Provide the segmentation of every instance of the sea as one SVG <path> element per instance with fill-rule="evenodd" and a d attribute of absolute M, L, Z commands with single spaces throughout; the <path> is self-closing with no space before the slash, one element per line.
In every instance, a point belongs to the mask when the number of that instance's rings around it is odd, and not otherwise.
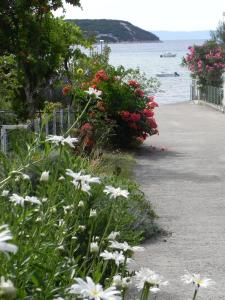
<path fill-rule="evenodd" d="M 152 43 L 129 43 L 109 44 L 111 50 L 110 59 L 110 63 L 115 66 L 122 65 L 127 68 L 135 68 L 139 67 L 142 72 L 146 73 L 146 77 L 156 77 L 156 74 L 166 73 L 171 74 L 176 72 L 181 76 L 177 77 L 162 77 L 158 78 L 161 84 L 160 90 L 156 95 L 157 101 L 160 103 L 172 103 L 190 100 L 190 84 L 191 82 L 190 73 L 187 68 L 181 66 L 182 59 L 188 51 L 188 47 L 194 45 L 200 45 L 204 43 L 204 40 L 171 40 L 168 41 Z M 176 54 L 176 57 L 159 57 L 168 52 Z M 101 45 L 96 46 L 100 47 Z"/>

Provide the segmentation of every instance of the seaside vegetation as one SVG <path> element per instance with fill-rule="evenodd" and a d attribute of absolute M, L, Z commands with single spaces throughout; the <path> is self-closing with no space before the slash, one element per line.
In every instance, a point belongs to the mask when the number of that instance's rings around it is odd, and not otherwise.
<path fill-rule="evenodd" d="M 162 277 L 147 267 L 134 271 L 132 267 L 132 254 L 145 250 L 139 244 L 145 239 L 153 236 L 160 231 L 155 222 L 157 215 L 131 174 L 136 163 L 130 150 L 142 144 L 148 136 L 159 133 L 154 111 L 158 106 L 154 96 L 159 84 L 157 80 L 148 78 L 139 70 L 126 69 L 122 66 L 115 68 L 109 64 L 109 48 L 105 47 L 102 54 L 85 55 L 80 46 L 91 49 L 92 43 L 83 36 L 81 30 L 77 27 L 53 16 L 52 11 L 62 7 L 62 0 L 17 0 L 9 4 L 3 0 L 0 4 L 0 37 L 2 41 L 0 48 L 0 97 L 1 108 L 13 110 L 13 114 L 1 116 L 1 124 L 6 123 L 29 122 L 31 129 L 41 112 L 41 128 L 37 133 L 30 130 L 15 130 L 10 137 L 10 148 L 7 154 L 0 152 L 0 259 L 1 263 L 0 280 L 0 299 L 69 300 L 74 299 L 115 300 L 125 299 L 131 283 L 136 286 L 141 300 L 147 300 L 151 293 L 155 299 L 159 291 L 169 284 Z M 73 108 L 75 119 L 72 125 L 63 132 L 52 135 L 45 132 L 45 124 L 50 121 L 51 112 L 69 106 Z M 214 282 L 209 279 L 188 272 L 181 278 L 184 283 L 194 285 L 194 300 L 201 287 L 207 287 Z M 79 0 L 67 0 L 66 2 L 75 5 L 80 5 Z M 129 154 L 123 150 L 129 149 Z"/>
<path fill-rule="evenodd" d="M 183 65 L 187 67 L 190 70 L 192 78 L 196 80 L 201 92 L 204 92 L 207 86 L 222 87 L 224 82 L 225 62 L 225 22 L 220 22 L 217 28 L 214 32 L 211 32 L 211 39 L 207 41 L 201 46 L 195 45 L 188 47 L 189 52 L 183 59 Z"/>
<path fill-rule="evenodd" d="M 16 130 L 10 133 L 10 145 L 8 154 L 0 153 L 0 196 L 1 202 L 0 247 L 1 262 L 0 299 L 121 299 L 125 294 L 132 273 L 127 266 L 134 252 L 144 250 L 137 244 L 159 232 L 155 220 L 157 216 L 138 185 L 133 179 L 132 172 L 135 162 L 131 154 L 127 154 L 120 149 L 139 146 L 149 135 L 158 133 L 153 111 L 158 105 L 153 99 L 159 83 L 153 79 L 148 79 L 138 70 L 126 70 L 122 67 L 116 68 L 108 64 L 109 50 L 106 46 L 102 54 L 95 54 L 90 57 L 83 53 L 80 46 L 90 48 L 92 43 L 84 37 L 79 28 L 53 16 L 51 11 L 63 6 L 61 1 L 28 1 L 15 1 L 12 6 L 4 2 L 0 4 L 1 20 L 0 35 L 4 41 L 0 46 L 0 89 L 1 109 L 13 110 L 13 114 L 2 114 L 1 124 L 22 122 L 27 122 L 28 118 L 32 128 L 37 110 L 42 110 L 42 121 L 41 130 L 37 133 L 27 130 Z M 60 135 L 46 135 L 44 129 L 51 112 L 69 105 L 73 108 L 75 116 L 74 124 Z M 78 286 L 84 284 L 84 279 L 90 284 L 90 291 Z M 80 5 L 78 1 L 70 1 L 71 4 Z M 53 96 L 58 95 L 57 102 Z"/>

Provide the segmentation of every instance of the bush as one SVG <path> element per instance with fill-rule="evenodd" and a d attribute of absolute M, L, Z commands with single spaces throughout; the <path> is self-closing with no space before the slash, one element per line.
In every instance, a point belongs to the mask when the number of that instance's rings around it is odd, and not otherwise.
<path fill-rule="evenodd" d="M 86 148 L 92 148 L 100 139 L 103 146 L 108 145 L 112 147 L 118 147 L 125 148 L 139 145 L 149 136 L 158 133 L 157 124 L 154 117 L 154 110 L 158 105 L 154 100 L 154 96 L 149 94 L 151 89 L 154 93 L 157 88 L 157 82 L 153 80 L 149 80 L 138 70 L 125 70 L 123 67 L 115 68 L 107 63 L 107 59 L 99 61 L 95 57 L 92 61 L 92 65 L 89 69 L 90 60 L 87 69 L 87 61 L 86 64 L 86 70 L 79 67 L 85 67 L 84 62 L 77 67 L 75 74 L 79 74 L 79 70 L 83 70 L 78 80 L 77 76 L 74 83 L 63 87 L 63 95 L 73 95 L 73 106 L 78 110 L 78 114 L 82 111 L 87 103 L 87 93 L 93 98 L 88 105 L 87 113 L 83 115 L 81 121 L 80 132 Z M 136 78 L 140 79 L 140 82 L 137 82 Z"/>
<path fill-rule="evenodd" d="M 216 43 L 211 41 L 212 42 L 207 42 L 201 46 L 197 46 L 189 47 L 189 52 L 183 60 L 183 64 L 188 67 L 191 72 L 192 77 L 197 80 L 197 83 L 201 88 L 208 85 L 210 86 L 221 87 L 223 82 L 223 75 L 225 68 L 225 49 L 221 46 Z"/>

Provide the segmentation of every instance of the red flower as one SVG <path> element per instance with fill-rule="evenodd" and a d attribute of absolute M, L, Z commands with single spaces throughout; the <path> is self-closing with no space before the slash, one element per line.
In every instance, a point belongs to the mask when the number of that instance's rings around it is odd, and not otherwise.
<path fill-rule="evenodd" d="M 137 81 L 133 80 L 129 80 L 128 83 L 128 85 L 133 87 L 136 88 L 140 88 L 140 85 Z"/>
<path fill-rule="evenodd" d="M 133 122 L 138 122 L 140 120 L 141 116 L 139 113 L 131 113 L 130 116 L 129 120 Z"/>
<path fill-rule="evenodd" d="M 143 97 L 144 97 L 145 94 L 144 91 L 139 88 L 138 88 L 134 90 L 136 91 L 135 92 L 138 96 Z"/>
<path fill-rule="evenodd" d="M 149 102 L 153 102 L 155 98 L 154 96 L 147 96 L 147 97 L 149 101 Z"/>
<path fill-rule="evenodd" d="M 71 91 L 72 87 L 72 86 L 68 84 L 69 85 L 64 86 L 62 90 L 62 94 L 65 96 L 66 95 Z"/>
<path fill-rule="evenodd" d="M 109 77 L 103 69 L 99 70 L 95 75 L 95 79 L 100 80 L 106 81 L 109 80 Z"/>
<path fill-rule="evenodd" d="M 148 118 L 148 122 L 151 128 L 156 129 L 157 128 L 157 124 L 154 118 L 152 117 L 150 118 Z"/>
<path fill-rule="evenodd" d="M 154 112 L 153 111 L 146 108 L 146 109 L 143 110 L 143 114 L 147 117 L 153 117 L 154 116 Z"/>
<path fill-rule="evenodd" d="M 122 111 L 120 114 L 121 118 L 126 121 L 128 121 L 130 116 L 130 112 L 126 111 Z"/>
<path fill-rule="evenodd" d="M 81 128 L 81 132 L 84 132 L 89 131 L 93 129 L 93 127 L 90 123 L 86 123 L 84 124 L 83 124 Z"/>
<path fill-rule="evenodd" d="M 148 102 L 147 105 L 150 109 L 154 109 L 155 107 L 159 107 L 158 103 L 154 101 L 150 101 L 152 102 Z"/>

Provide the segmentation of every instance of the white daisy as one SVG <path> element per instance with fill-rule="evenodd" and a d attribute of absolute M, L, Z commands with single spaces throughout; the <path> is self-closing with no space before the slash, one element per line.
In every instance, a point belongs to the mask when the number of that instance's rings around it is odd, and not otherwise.
<path fill-rule="evenodd" d="M 117 291 L 115 287 L 110 287 L 104 290 L 102 286 L 102 285 L 94 283 L 92 279 L 90 277 L 86 277 L 86 281 L 80 278 L 76 278 L 76 283 L 71 286 L 68 293 L 78 295 L 86 299 L 99 300 L 121 300 L 120 291 Z"/>
<path fill-rule="evenodd" d="M 100 254 L 100 257 L 103 257 L 104 260 L 114 260 L 116 265 L 118 266 L 123 263 L 124 263 L 125 259 L 125 256 L 124 256 L 122 251 L 118 252 L 119 251 L 111 252 L 110 252 L 106 250 L 103 250 L 105 251 Z"/>
<path fill-rule="evenodd" d="M 84 91 L 89 95 L 94 95 L 97 97 L 95 98 L 100 98 L 101 94 L 102 96 L 102 91 L 100 91 L 96 89 L 90 87 L 87 91 Z"/>
<path fill-rule="evenodd" d="M 112 282 L 113 286 L 115 286 L 121 288 L 127 288 L 131 283 L 131 278 L 129 277 L 123 277 L 122 279 L 121 275 L 117 274 L 118 275 L 113 276 L 113 284 Z"/>
<path fill-rule="evenodd" d="M 62 136 L 52 135 L 48 135 L 46 138 L 46 142 L 50 142 L 54 144 L 58 145 L 63 141 L 64 137 Z"/>
<path fill-rule="evenodd" d="M 144 250 L 144 248 L 139 246 L 130 246 L 126 241 L 122 243 L 115 241 L 110 241 L 110 243 L 111 243 L 109 247 L 112 248 L 122 250 L 125 252 L 129 250 L 133 252 L 143 252 Z"/>
<path fill-rule="evenodd" d="M 9 229 L 8 230 L 8 225 L 5 224 L 0 226 L 0 251 L 5 252 L 9 252 L 16 253 L 18 249 L 19 248 L 15 245 L 6 242 L 13 238 L 11 233 Z"/>
<path fill-rule="evenodd" d="M 25 198 L 17 194 L 13 193 L 9 198 L 10 201 L 15 203 L 16 204 L 23 206 L 24 206 Z"/>
<path fill-rule="evenodd" d="M 82 173 L 80 172 L 76 173 L 71 170 L 72 169 L 67 169 L 66 171 L 66 175 L 70 176 L 74 179 L 71 181 L 76 188 L 80 189 L 85 192 L 87 192 L 89 195 L 89 192 L 91 188 L 90 184 L 95 183 L 100 183 L 100 179 L 97 177 L 91 177 L 91 175 L 82 175 Z"/>
<path fill-rule="evenodd" d="M 74 143 L 77 143 L 79 141 L 78 138 L 73 138 L 69 136 L 65 138 L 64 138 L 61 143 L 62 143 L 62 145 L 68 144 L 71 148 L 75 148 Z"/>
<path fill-rule="evenodd" d="M 23 208 L 25 201 L 32 203 L 39 204 L 41 204 L 41 201 L 35 196 L 26 196 L 25 198 L 21 196 L 14 193 L 13 195 L 9 197 L 10 201 L 15 203 L 17 205 L 21 205 Z"/>
<path fill-rule="evenodd" d="M 116 199 L 116 198 L 121 196 L 127 198 L 128 198 L 129 192 L 126 190 L 122 190 L 122 189 L 118 187 L 119 188 L 115 188 L 111 186 L 105 186 L 105 189 L 102 191 L 106 194 L 111 196 L 109 197 L 112 198 Z"/>
<path fill-rule="evenodd" d="M 66 137 L 55 135 L 48 135 L 46 138 L 46 142 L 50 142 L 58 146 L 59 145 L 61 144 L 63 147 L 66 143 L 67 144 L 72 148 L 75 148 L 74 143 L 77 143 L 79 141 L 78 138 L 73 138 L 69 136 L 65 138 Z"/>
<path fill-rule="evenodd" d="M 117 237 L 118 236 L 120 235 L 120 232 L 114 232 L 114 231 L 110 233 L 108 237 L 108 240 L 115 240 Z"/>
<path fill-rule="evenodd" d="M 186 270 L 186 274 L 181 277 L 181 279 L 184 283 L 188 284 L 192 283 L 198 287 L 198 288 L 201 287 L 206 288 L 211 285 L 215 284 L 216 283 L 209 278 L 203 277 L 202 278 L 200 274 L 191 273 L 187 271 Z"/>
<path fill-rule="evenodd" d="M 153 271 L 147 268 L 141 268 L 140 271 L 136 271 L 135 274 L 134 279 L 136 283 L 136 287 L 141 290 L 144 286 L 146 282 L 147 283 L 150 285 L 150 291 L 154 293 L 158 292 L 160 290 L 159 287 L 168 285 L 168 281 L 163 281 L 163 277 L 157 274 Z"/>
<path fill-rule="evenodd" d="M 25 201 L 37 204 L 40 204 L 38 205 L 42 204 L 40 200 L 35 196 L 26 196 L 25 199 Z"/>

